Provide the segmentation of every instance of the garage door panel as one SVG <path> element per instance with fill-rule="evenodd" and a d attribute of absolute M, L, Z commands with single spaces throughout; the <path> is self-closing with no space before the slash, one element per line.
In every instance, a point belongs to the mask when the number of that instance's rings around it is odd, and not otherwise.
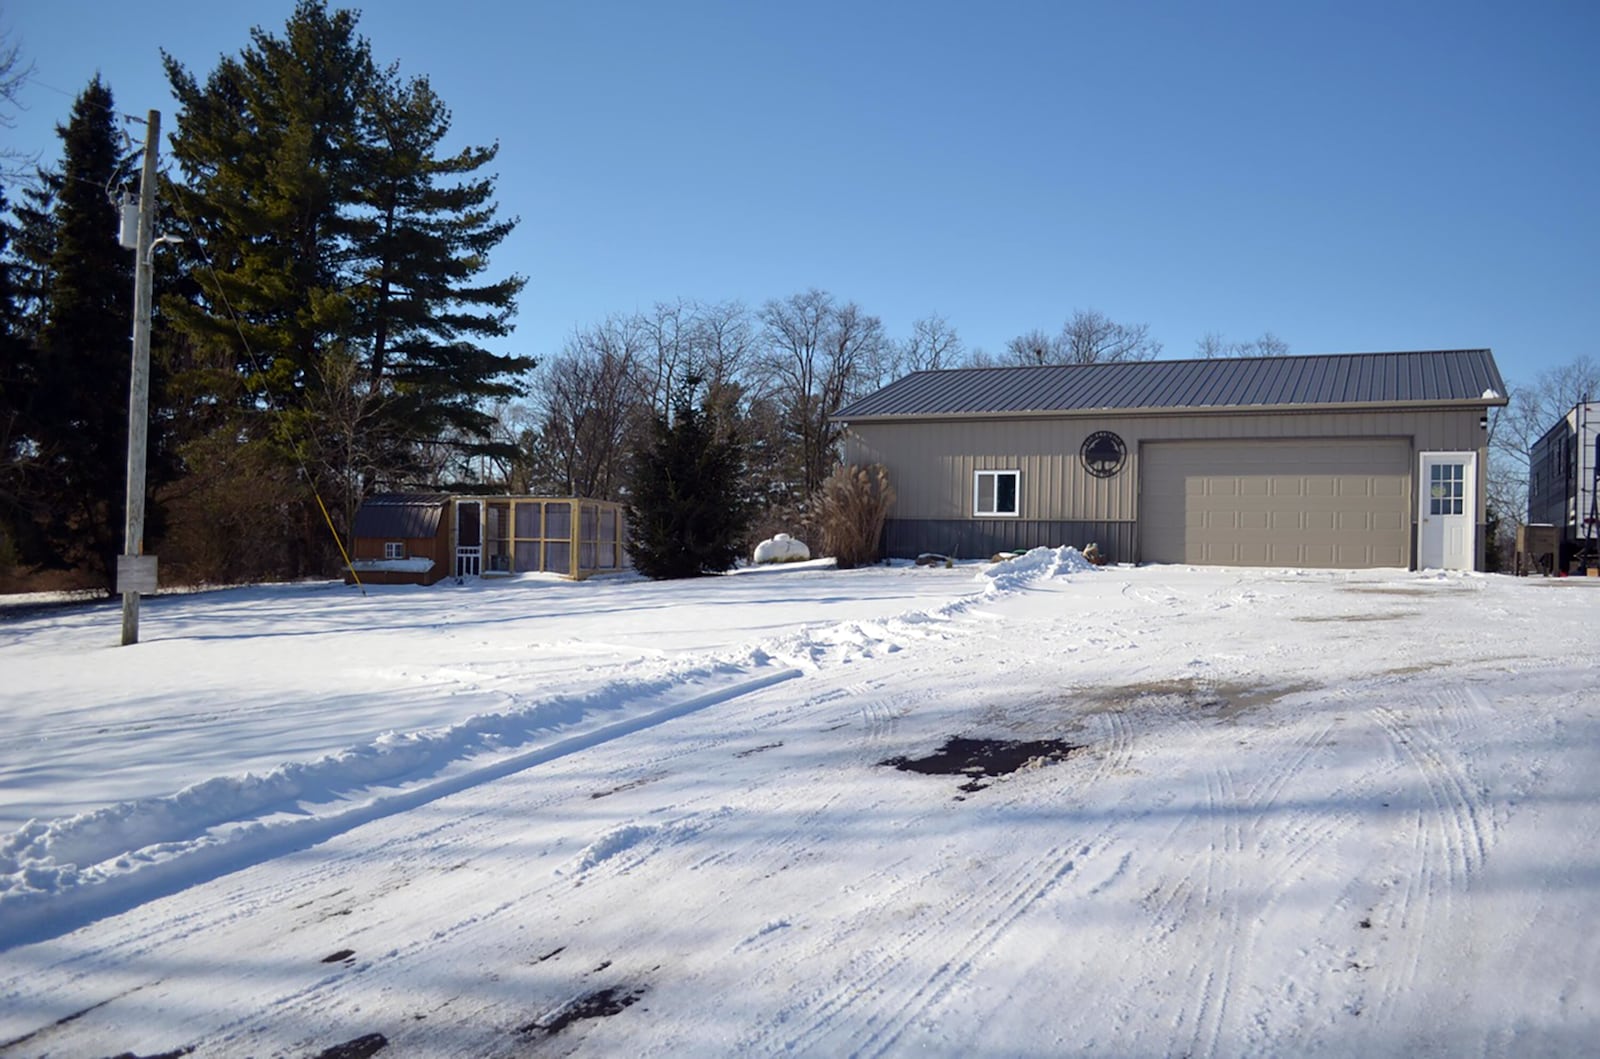
<path fill-rule="evenodd" d="M 1408 566 L 1410 545 L 1410 444 L 1404 440 L 1324 439 L 1315 441 L 1275 439 L 1146 443 L 1141 452 L 1140 528 L 1142 557 L 1148 561 L 1212 564 L 1318 567 Z"/>

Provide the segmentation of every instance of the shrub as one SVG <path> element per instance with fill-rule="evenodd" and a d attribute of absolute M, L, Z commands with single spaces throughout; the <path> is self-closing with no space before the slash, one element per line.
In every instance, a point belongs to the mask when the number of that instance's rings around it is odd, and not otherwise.
<path fill-rule="evenodd" d="M 741 555 L 752 512 L 742 480 L 743 449 L 734 438 L 720 436 L 702 409 L 694 404 L 692 385 L 677 397 L 672 419 L 660 415 L 653 421 L 650 442 L 635 454 L 627 507 L 632 563 L 639 572 L 653 579 L 685 578 L 730 569 Z"/>
<path fill-rule="evenodd" d="M 864 467 L 853 465 L 839 467 L 823 482 L 816 500 L 812 520 L 821 544 L 821 554 L 834 556 L 840 568 L 849 568 L 877 561 L 879 557 L 879 543 L 888 513 L 896 498 L 884 466 L 874 464 Z"/>

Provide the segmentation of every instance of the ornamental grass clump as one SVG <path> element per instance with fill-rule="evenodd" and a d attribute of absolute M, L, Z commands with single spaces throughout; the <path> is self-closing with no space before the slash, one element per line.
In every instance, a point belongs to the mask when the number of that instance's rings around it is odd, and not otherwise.
<path fill-rule="evenodd" d="M 835 557 L 838 567 L 846 569 L 875 562 L 880 558 L 880 542 L 887 516 L 895 501 L 895 492 L 882 465 L 873 464 L 864 467 L 853 465 L 837 467 L 821 485 L 811 521 L 821 544 L 821 554 Z"/>

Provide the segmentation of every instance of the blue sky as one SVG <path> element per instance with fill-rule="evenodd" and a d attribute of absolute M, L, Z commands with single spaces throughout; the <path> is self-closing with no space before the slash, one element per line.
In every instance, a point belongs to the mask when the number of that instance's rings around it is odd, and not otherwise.
<path fill-rule="evenodd" d="M 1244 340 L 1270 329 L 1300 353 L 1490 346 L 1513 383 L 1600 349 L 1600 5 L 1593 3 L 995 3 L 531 2 L 368 0 L 360 24 L 378 59 L 429 79 L 455 112 L 454 144 L 501 142 L 499 202 L 522 222 L 493 264 L 529 277 L 510 350 L 546 357 L 578 326 L 677 297 L 759 303 L 816 286 L 858 303 L 899 336 L 924 314 L 942 313 L 971 345 L 998 352 L 1009 337 L 1035 327 L 1054 330 L 1077 308 L 1148 326 L 1170 356 L 1188 356 L 1206 331 Z M 251 25 L 280 30 L 293 4 L 167 1 L 152 5 L 12 0 L 0 18 L 37 70 L 9 144 L 57 156 L 52 128 L 97 69 L 124 111 L 175 116 L 158 57 L 163 46 L 199 76 L 247 44 Z"/>

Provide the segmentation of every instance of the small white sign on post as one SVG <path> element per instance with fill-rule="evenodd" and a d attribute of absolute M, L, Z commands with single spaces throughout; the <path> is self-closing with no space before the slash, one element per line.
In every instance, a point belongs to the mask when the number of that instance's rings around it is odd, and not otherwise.
<path fill-rule="evenodd" d="M 117 594 L 155 595 L 157 591 L 157 557 L 153 555 L 119 555 L 117 567 Z"/>

